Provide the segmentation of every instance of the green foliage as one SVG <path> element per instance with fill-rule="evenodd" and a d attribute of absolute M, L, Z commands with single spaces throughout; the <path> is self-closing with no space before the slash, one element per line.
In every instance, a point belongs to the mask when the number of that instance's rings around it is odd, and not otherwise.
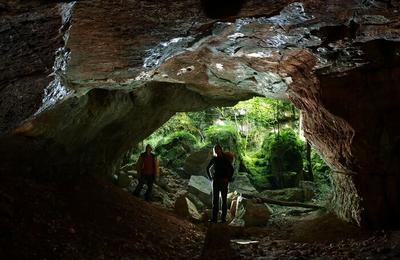
<path fill-rule="evenodd" d="M 234 108 L 239 117 L 243 118 L 248 121 L 252 122 L 256 125 L 266 126 L 271 124 L 275 121 L 274 104 L 274 100 L 266 98 L 260 97 L 256 97 L 250 100 L 239 102 Z"/>
<path fill-rule="evenodd" d="M 199 112 L 178 113 L 142 143 L 151 144 L 155 149 L 155 153 L 159 155 L 162 165 L 175 169 L 183 166 L 185 158 L 193 151 L 206 146 L 210 147 L 219 142 L 226 151 L 235 152 L 236 162 L 236 169 L 248 172 L 254 186 L 259 189 L 271 188 L 276 172 L 301 172 L 303 167 L 303 156 L 305 159 L 304 145 L 297 135 L 298 127 L 298 113 L 291 103 L 278 100 L 274 100 L 263 97 L 257 97 L 247 101 L 239 102 L 235 107 L 212 108 Z M 329 189 L 329 168 L 315 152 L 312 155 L 312 166 L 316 183 L 323 189 Z M 131 162 L 136 160 L 138 155 L 143 149 L 133 149 L 123 160 Z"/>
<path fill-rule="evenodd" d="M 161 142 L 164 143 L 179 143 L 177 142 L 184 143 L 190 145 L 194 147 L 194 146 L 198 145 L 199 141 L 198 140 L 194 135 L 189 132 L 185 131 L 178 131 L 170 134 Z"/>
<path fill-rule="evenodd" d="M 281 172 L 295 172 L 299 173 L 302 172 L 303 166 L 302 152 L 304 145 L 298 137 L 296 133 L 290 128 L 285 128 L 278 134 L 273 134 L 268 137 L 264 143 L 263 146 L 267 159 L 271 163 L 269 164 L 272 174 L 276 175 Z"/>
<path fill-rule="evenodd" d="M 244 167 L 249 174 L 250 175 L 248 175 L 251 181 L 256 188 L 261 190 L 271 188 L 271 186 L 269 180 L 269 176 L 266 164 L 265 155 L 264 157 L 262 151 L 259 152 L 251 153 L 246 153 L 242 158 L 242 162 Z"/>
<path fill-rule="evenodd" d="M 199 143 L 197 138 L 192 134 L 188 132 L 184 131 L 180 131 L 171 133 L 164 138 L 160 140 L 155 149 L 155 152 L 158 156 L 163 166 L 167 166 L 176 169 L 183 166 L 184 161 L 191 152 L 197 147 Z"/>
<path fill-rule="evenodd" d="M 176 115 L 172 117 L 160 128 L 155 132 L 152 135 L 149 139 L 156 138 L 154 137 L 161 136 L 163 140 L 165 137 L 174 132 L 181 131 L 183 131 L 191 133 L 195 135 L 199 134 L 198 133 L 198 130 L 194 124 L 193 126 L 193 120 L 189 117 L 187 113 L 177 113 Z"/>
<path fill-rule="evenodd" d="M 329 167 L 325 162 L 315 150 L 312 150 L 311 153 L 312 168 L 314 177 L 314 180 L 318 189 L 318 192 L 317 197 L 322 200 L 326 200 L 329 195 L 330 197 L 331 189 L 332 191 L 332 186 L 330 177 L 331 173 L 331 169 Z"/>
<path fill-rule="evenodd" d="M 303 165 L 302 151 L 304 146 L 302 142 L 292 128 L 285 128 L 279 133 L 271 133 L 266 136 L 261 147 L 257 152 L 251 153 L 247 153 L 244 157 L 244 165 L 249 173 L 254 185 L 258 188 L 265 188 L 271 186 L 270 180 L 278 181 L 272 176 L 277 176 L 283 172 L 294 172 L 301 173 Z"/>
<path fill-rule="evenodd" d="M 211 145 L 217 144 L 217 143 L 221 144 L 224 150 L 233 152 L 236 154 L 240 154 L 242 151 L 242 147 L 241 138 L 237 130 L 234 126 L 230 124 L 231 125 L 213 125 L 206 128 L 204 132 L 206 139 L 207 143 Z"/>

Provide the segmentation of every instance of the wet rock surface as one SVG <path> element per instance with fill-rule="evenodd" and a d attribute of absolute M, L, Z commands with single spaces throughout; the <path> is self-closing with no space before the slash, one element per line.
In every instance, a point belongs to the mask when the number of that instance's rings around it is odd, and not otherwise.
<path fill-rule="evenodd" d="M 32 116 L 41 106 L 44 93 L 44 90 L 53 79 L 47 76 L 53 72 L 52 68 L 55 57 L 55 51 L 63 45 L 63 40 L 57 29 L 62 26 L 60 5 L 52 4 L 42 5 L 32 7 L 29 12 L 11 8 L 9 10 L 1 12 L 0 23 L 0 53 L 1 57 L 0 66 L 0 134 L 19 124 L 24 120 Z"/>

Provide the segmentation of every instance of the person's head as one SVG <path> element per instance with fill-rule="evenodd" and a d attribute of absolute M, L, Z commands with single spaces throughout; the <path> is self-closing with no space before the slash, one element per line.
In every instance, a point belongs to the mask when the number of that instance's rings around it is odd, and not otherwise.
<path fill-rule="evenodd" d="M 214 147 L 214 152 L 217 156 L 221 156 L 223 154 L 223 150 L 221 145 L 220 144 L 216 144 Z"/>
<path fill-rule="evenodd" d="M 146 153 L 149 154 L 152 152 L 152 146 L 149 144 L 147 144 L 145 150 Z"/>

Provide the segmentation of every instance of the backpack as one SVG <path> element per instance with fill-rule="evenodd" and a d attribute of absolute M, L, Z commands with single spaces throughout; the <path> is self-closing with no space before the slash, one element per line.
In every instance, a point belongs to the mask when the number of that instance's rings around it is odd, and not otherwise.
<path fill-rule="evenodd" d="M 231 152 L 224 152 L 224 156 L 227 161 L 226 168 L 226 174 L 229 182 L 231 182 L 233 181 L 234 167 L 233 168 L 234 154 Z"/>

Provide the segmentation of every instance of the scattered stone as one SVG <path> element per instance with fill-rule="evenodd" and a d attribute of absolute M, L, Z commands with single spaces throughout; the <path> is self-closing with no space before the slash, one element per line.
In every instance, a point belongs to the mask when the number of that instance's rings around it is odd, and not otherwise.
<path fill-rule="evenodd" d="M 271 215 L 271 211 L 269 209 L 265 204 L 255 203 L 251 200 L 246 199 L 241 196 L 239 196 L 236 203 L 236 207 L 235 218 L 232 220 L 231 225 L 238 226 L 244 226 L 248 227 L 253 226 L 265 226 L 268 222 Z"/>
<path fill-rule="evenodd" d="M 176 199 L 175 204 L 175 211 L 179 216 L 193 220 L 197 221 L 202 219 L 200 218 L 202 218 L 195 205 L 185 196 L 181 196 Z"/>
<path fill-rule="evenodd" d="M 195 204 L 196 208 L 200 211 L 202 211 L 206 209 L 206 205 L 195 195 L 191 193 L 186 193 L 187 198 L 192 202 Z"/>

